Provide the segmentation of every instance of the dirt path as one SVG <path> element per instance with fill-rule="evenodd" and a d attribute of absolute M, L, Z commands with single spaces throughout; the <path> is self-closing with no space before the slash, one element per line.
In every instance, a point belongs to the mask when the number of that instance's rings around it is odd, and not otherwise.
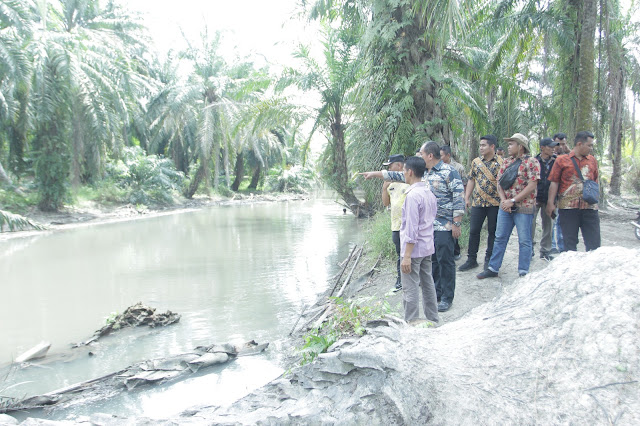
<path fill-rule="evenodd" d="M 482 266 L 465 272 L 457 272 L 455 298 L 450 311 L 440 314 L 441 321 L 440 325 L 457 320 L 475 307 L 492 300 L 502 292 L 503 288 L 509 285 L 518 279 L 517 267 L 518 257 L 518 248 L 517 235 L 514 228 L 504 259 L 499 277 L 491 279 L 479 280 L 475 277 L 482 270 Z M 619 211 L 611 212 L 607 211 L 601 213 L 601 228 L 602 246 L 620 246 L 630 248 L 640 248 L 640 241 L 635 238 L 632 227 L 628 222 L 636 217 L 633 213 L 626 211 Z M 389 260 L 384 260 L 380 265 L 378 272 L 355 293 L 356 297 L 363 297 L 386 298 L 397 313 L 402 317 L 402 292 L 390 293 L 395 282 L 395 263 Z M 539 258 L 537 245 L 536 254 L 532 260 L 530 272 L 537 271 L 546 267 L 550 263 Z M 479 253 L 483 254 L 486 249 L 486 238 L 483 234 Z M 466 260 L 466 249 L 463 248 L 463 257 L 457 262 L 457 267 Z M 370 260 L 362 266 L 363 271 L 369 269 L 372 265 Z M 557 255 L 553 262 L 562 261 L 562 255 Z M 579 250 L 584 252 L 584 245 L 580 242 Z"/>

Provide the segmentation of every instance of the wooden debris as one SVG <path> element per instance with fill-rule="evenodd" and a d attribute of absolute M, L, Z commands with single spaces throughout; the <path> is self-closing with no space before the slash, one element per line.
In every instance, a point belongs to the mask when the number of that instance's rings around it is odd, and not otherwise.
<path fill-rule="evenodd" d="M 43 341 L 37 345 L 22 354 L 15 359 L 15 362 L 20 363 L 25 362 L 36 359 L 45 357 L 47 353 L 51 346 L 51 343 Z"/>
<path fill-rule="evenodd" d="M 254 341 L 250 341 L 238 346 L 227 344 L 216 344 L 195 348 L 192 352 L 159 359 L 145 361 L 130 366 L 124 369 L 104 376 L 79 383 L 48 393 L 10 402 L 0 408 L 0 413 L 46 408 L 66 408 L 80 404 L 85 404 L 107 399 L 125 391 L 130 391 L 139 387 L 182 380 L 213 365 L 219 365 L 230 361 L 240 356 L 254 355 L 263 352 L 269 344 L 259 344 Z"/>
<path fill-rule="evenodd" d="M 179 321 L 181 316 L 170 311 L 163 313 L 156 313 L 156 308 L 149 307 L 140 302 L 127 308 L 122 314 L 118 315 L 106 325 L 95 332 L 92 337 L 85 341 L 73 345 L 72 347 L 79 347 L 88 345 L 98 340 L 99 338 L 121 329 L 129 327 L 146 326 L 153 327 L 164 327 L 175 323 Z"/>

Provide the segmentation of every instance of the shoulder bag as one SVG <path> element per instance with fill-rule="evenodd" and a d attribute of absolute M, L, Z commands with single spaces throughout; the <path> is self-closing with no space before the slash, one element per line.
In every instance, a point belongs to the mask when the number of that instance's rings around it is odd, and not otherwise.
<path fill-rule="evenodd" d="M 592 180 L 585 180 L 575 159 L 575 157 L 570 157 L 573 163 L 578 176 L 583 183 L 583 188 L 582 199 L 589 204 L 597 204 L 599 200 L 599 184 Z"/>
<path fill-rule="evenodd" d="M 509 189 L 515 181 L 518 175 L 518 170 L 521 163 L 521 159 L 519 157 L 515 162 L 508 166 L 500 178 L 499 181 L 500 186 L 505 190 Z"/>

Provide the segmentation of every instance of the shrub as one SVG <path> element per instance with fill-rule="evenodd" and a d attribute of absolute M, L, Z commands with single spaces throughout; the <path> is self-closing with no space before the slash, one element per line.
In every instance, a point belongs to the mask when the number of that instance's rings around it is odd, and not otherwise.
<path fill-rule="evenodd" d="M 276 171 L 270 172 L 266 179 L 264 187 L 268 192 L 282 192 L 305 193 L 311 190 L 314 179 L 314 174 L 312 170 L 308 168 L 303 168 L 300 166 L 295 166 L 288 169 L 281 169 Z"/>
<path fill-rule="evenodd" d="M 371 254 L 375 257 L 381 256 L 391 259 L 396 259 L 395 245 L 393 244 L 391 230 L 391 217 L 389 209 L 385 209 L 385 210 L 378 212 L 373 218 L 369 219 L 365 226 L 365 239 L 369 246 Z"/>
<path fill-rule="evenodd" d="M 173 204 L 174 196 L 183 186 L 185 178 L 183 173 L 176 170 L 171 160 L 155 155 L 146 155 L 140 147 L 125 147 L 123 154 L 123 160 L 107 164 L 107 171 L 108 180 L 115 184 L 120 190 L 125 189 L 125 193 L 115 190 L 104 191 L 103 196 L 118 201 L 124 194 L 127 201 L 132 204 Z"/>
<path fill-rule="evenodd" d="M 631 158 L 628 167 L 628 171 L 624 175 L 624 180 L 626 184 L 636 195 L 640 195 L 640 161 L 635 158 Z"/>

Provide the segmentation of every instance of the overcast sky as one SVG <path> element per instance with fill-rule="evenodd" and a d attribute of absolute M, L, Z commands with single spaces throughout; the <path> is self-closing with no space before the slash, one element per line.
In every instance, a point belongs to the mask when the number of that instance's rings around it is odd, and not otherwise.
<path fill-rule="evenodd" d="M 144 22 L 156 43 L 159 53 L 164 54 L 170 49 L 180 49 L 186 46 L 181 31 L 191 40 L 198 40 L 201 33 L 206 27 L 211 34 L 218 30 L 222 32 L 224 44 L 221 53 L 229 60 L 238 56 L 250 55 L 258 61 L 267 59 L 272 65 L 291 64 L 291 54 L 299 43 L 309 44 L 317 38 L 316 33 L 317 23 L 308 23 L 297 16 L 296 0 L 124 0 L 120 0 L 128 9 L 141 12 L 145 15 Z"/>

